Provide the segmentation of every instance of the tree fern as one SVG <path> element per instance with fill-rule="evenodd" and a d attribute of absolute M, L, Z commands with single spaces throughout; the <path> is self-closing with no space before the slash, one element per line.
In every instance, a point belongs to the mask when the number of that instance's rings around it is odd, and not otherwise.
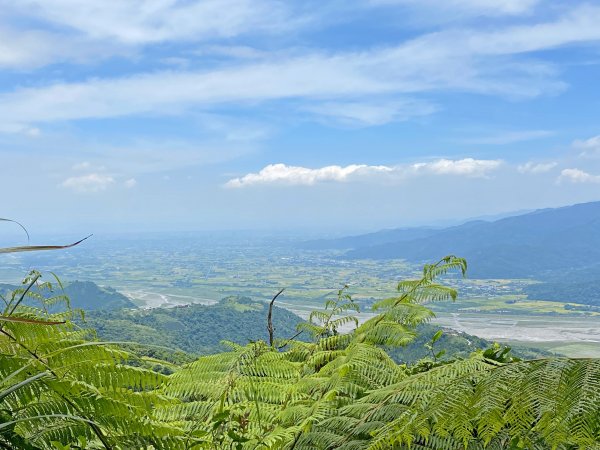
<path fill-rule="evenodd" d="M 127 362 L 137 357 L 126 350 L 92 340 L 94 333 L 79 329 L 71 322 L 73 312 L 54 314 L 48 312 L 48 306 L 56 302 L 55 296 L 44 297 L 45 290 L 51 293 L 52 286 L 41 282 L 35 291 L 30 288 L 41 279 L 38 273 L 26 280 L 27 288 L 11 296 L 5 308 L 5 315 L 11 319 L 0 322 L 0 371 L 2 395 L 1 402 L 6 432 L 0 434 L 6 446 L 14 446 L 14 439 L 5 436 L 19 436 L 21 442 L 40 448 L 52 448 L 52 441 L 76 444 L 79 438 L 85 438 L 89 445 L 117 448 L 129 442 L 135 445 L 144 440 L 160 445 L 162 436 L 183 436 L 181 431 L 170 427 L 167 432 L 162 424 L 152 422 L 154 411 L 159 404 L 178 402 L 175 398 L 166 402 L 157 389 L 165 382 L 165 377 L 146 368 L 143 363 L 134 368 Z M 27 297 L 40 303 L 38 307 L 24 306 L 23 299 Z"/>

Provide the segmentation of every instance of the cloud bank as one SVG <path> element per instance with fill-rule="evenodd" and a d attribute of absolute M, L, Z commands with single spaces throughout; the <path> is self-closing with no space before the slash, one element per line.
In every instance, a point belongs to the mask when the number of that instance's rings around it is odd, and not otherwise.
<path fill-rule="evenodd" d="M 600 175 L 594 175 L 579 169 L 575 168 L 570 168 L 566 169 L 562 169 L 558 182 L 567 181 L 574 183 L 600 183 Z"/>
<path fill-rule="evenodd" d="M 540 163 L 530 162 L 525 163 L 518 166 L 517 169 L 520 173 L 527 174 L 525 173 L 537 174 L 544 173 L 549 171 L 556 167 L 559 164 L 556 162 Z"/>
<path fill-rule="evenodd" d="M 265 167 L 257 173 L 251 173 L 239 178 L 235 178 L 228 181 L 225 186 L 232 188 L 238 188 L 261 184 L 282 183 L 292 185 L 313 185 L 319 182 L 329 182 L 327 181 L 340 182 L 347 181 L 352 178 L 368 175 L 386 173 L 392 172 L 394 169 L 387 166 L 349 165 L 344 167 L 336 165 L 328 166 L 316 169 L 296 166 L 290 166 L 280 163 L 278 164 L 271 164 Z"/>
<path fill-rule="evenodd" d="M 600 135 L 597 135 L 588 139 L 580 140 L 575 140 L 572 146 L 581 152 L 579 156 L 586 157 L 600 157 Z"/>
<path fill-rule="evenodd" d="M 467 158 L 459 160 L 441 159 L 431 162 L 415 163 L 410 167 L 413 171 L 442 175 L 453 175 L 475 177 L 485 177 L 491 172 L 499 168 L 502 164 L 502 160 L 483 160 L 471 158 Z"/>
<path fill-rule="evenodd" d="M 486 177 L 491 172 L 499 168 L 503 162 L 499 160 L 479 160 L 471 158 L 466 158 L 458 160 L 441 159 L 434 161 L 395 166 L 355 164 L 345 166 L 333 165 L 315 169 L 297 166 L 291 166 L 281 163 L 268 165 L 256 173 L 250 173 L 241 177 L 231 179 L 224 186 L 230 188 L 239 188 L 257 185 L 282 184 L 311 186 L 321 182 L 345 182 L 371 179 L 378 177 L 385 176 L 389 179 L 401 179 L 406 177 L 429 174 L 434 175 L 446 175 L 476 177 Z"/>
<path fill-rule="evenodd" d="M 115 182 L 115 180 L 112 176 L 98 173 L 92 173 L 80 176 L 70 177 L 61 183 L 61 187 L 67 188 L 80 193 L 91 193 L 103 191 Z"/>

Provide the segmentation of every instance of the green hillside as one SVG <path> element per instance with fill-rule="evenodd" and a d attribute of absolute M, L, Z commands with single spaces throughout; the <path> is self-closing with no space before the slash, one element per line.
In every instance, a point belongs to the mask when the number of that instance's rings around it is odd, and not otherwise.
<path fill-rule="evenodd" d="M 396 362 L 411 364 L 425 358 L 432 358 L 432 353 L 426 346 L 437 332 L 442 329 L 443 333 L 439 339 L 434 345 L 434 352 L 437 353 L 443 350 L 443 355 L 438 358 L 441 360 L 450 360 L 458 358 L 466 358 L 473 352 L 477 350 L 490 348 L 495 344 L 488 340 L 466 333 L 450 329 L 440 327 L 433 324 L 422 324 L 417 329 L 417 336 L 411 343 L 406 346 L 386 349 L 388 353 Z M 518 358 L 529 359 L 551 356 L 553 353 L 543 350 L 520 346 L 512 347 L 512 354 Z"/>
<path fill-rule="evenodd" d="M 123 294 L 110 287 L 101 287 L 92 282 L 86 281 L 75 281 L 65 286 L 65 294 L 69 296 L 72 308 L 80 308 L 86 310 L 111 310 L 123 308 L 136 308 L 137 306 Z"/>
<path fill-rule="evenodd" d="M 95 329 L 102 340 L 113 341 L 126 341 L 149 345 L 159 345 L 193 354 L 213 354 L 224 350 L 223 340 L 231 341 L 241 345 L 260 340 L 268 340 L 266 321 L 268 310 L 268 304 L 247 297 L 233 296 L 225 298 L 215 305 L 202 305 L 196 304 L 172 308 L 157 308 L 146 310 L 96 311 L 89 313 L 86 317 L 87 325 Z M 490 347 L 492 343 L 479 337 L 447 329 L 436 344 L 436 351 L 445 350 L 444 359 L 466 357 L 473 351 Z M 423 324 L 419 328 L 417 337 L 409 346 L 387 350 L 396 362 L 412 363 L 422 358 L 427 358 L 430 354 L 425 345 L 440 328 L 430 324 Z M 296 335 L 296 326 L 304 321 L 300 317 L 285 309 L 275 306 L 273 312 L 273 318 L 276 338 L 284 339 Z M 516 349 L 515 354 L 521 357 L 529 356 L 537 357 L 547 353 L 529 349 Z M 295 339 L 306 341 L 310 338 L 304 333 Z"/>
<path fill-rule="evenodd" d="M 112 310 L 124 308 L 136 308 L 137 306 L 123 294 L 110 287 L 101 287 L 93 282 L 87 281 L 74 281 L 63 285 L 64 290 L 56 286 L 52 295 L 59 296 L 66 295 L 70 300 L 70 307 L 76 309 L 82 309 L 86 311 L 99 310 Z M 0 284 L 0 294 L 5 296 L 21 287 L 7 284 Z M 28 298 L 25 302 L 34 306 L 40 305 L 34 298 Z M 33 285 L 31 293 L 39 293 L 39 288 Z M 60 304 L 53 307 L 56 308 L 64 308 Z"/>
<path fill-rule="evenodd" d="M 576 303 L 582 305 L 582 310 L 586 310 L 585 304 L 591 311 L 600 309 L 600 280 L 597 274 L 594 275 L 582 276 L 558 277 L 550 281 L 528 285 L 523 289 L 523 293 L 527 295 L 529 299 Z M 577 308 L 570 305 L 571 309 Z"/>
<path fill-rule="evenodd" d="M 171 308 L 158 308 L 145 310 L 95 311 L 86 316 L 87 325 L 96 329 L 101 339 L 115 341 L 133 341 L 143 344 L 156 344 L 196 354 L 216 353 L 226 348 L 220 344 L 224 339 L 244 345 L 252 341 L 268 340 L 267 321 L 268 304 L 256 301 L 246 297 L 228 297 L 213 305 L 203 305 L 195 304 Z M 273 317 L 276 338 L 289 338 L 296 334 L 296 327 L 303 319 L 288 311 L 275 305 Z"/>

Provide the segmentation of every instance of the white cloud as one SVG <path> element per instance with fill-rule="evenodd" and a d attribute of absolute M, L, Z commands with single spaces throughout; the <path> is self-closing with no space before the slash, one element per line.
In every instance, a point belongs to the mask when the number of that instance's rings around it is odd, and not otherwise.
<path fill-rule="evenodd" d="M 381 6 L 392 5 L 409 7 L 426 21 L 447 22 L 463 18 L 475 18 L 483 16 L 508 16 L 528 14 L 541 0 L 370 0 L 370 5 Z"/>
<path fill-rule="evenodd" d="M 312 186 L 320 182 L 344 182 L 371 179 L 383 176 L 388 178 L 403 179 L 411 176 L 426 175 L 444 175 L 478 177 L 484 177 L 501 166 L 502 162 L 498 160 L 478 160 L 471 158 L 467 158 L 459 160 L 440 159 L 435 161 L 394 166 L 356 164 L 345 166 L 333 165 L 315 169 L 297 166 L 290 166 L 283 164 L 271 164 L 256 173 L 251 173 L 241 177 L 231 179 L 224 186 L 231 188 L 238 188 L 255 185 L 266 184 L 275 184 L 302 185 Z"/>
<path fill-rule="evenodd" d="M 517 169 L 520 173 L 528 173 L 535 174 L 544 173 L 549 171 L 556 167 L 559 164 L 556 162 L 540 163 L 530 162 L 525 163 L 518 166 Z"/>
<path fill-rule="evenodd" d="M 539 0 L 457 0 L 441 1 L 437 0 L 437 5 L 449 4 L 457 8 L 473 11 L 479 13 L 488 11 L 492 14 L 506 14 L 510 15 L 527 13 L 541 1 Z"/>
<path fill-rule="evenodd" d="M 64 139 L 51 135 L 48 139 L 35 141 L 33 145 L 28 143 L 28 156 L 36 160 L 47 173 L 62 179 L 91 173 L 110 174 L 121 186 L 123 181 L 134 178 L 139 182 L 142 176 L 148 174 L 163 174 L 182 169 L 198 168 L 215 164 L 221 164 L 254 152 L 254 147 L 248 145 L 244 142 L 240 145 L 237 141 L 209 140 L 204 141 L 197 139 L 193 141 L 174 139 L 120 139 L 119 145 L 113 145 L 93 139 L 71 139 L 65 143 Z M 57 158 L 58 153 L 61 157 Z"/>
<path fill-rule="evenodd" d="M 231 102 L 262 101 L 299 97 L 350 96 L 394 90 L 392 84 L 384 80 L 373 79 L 367 74 L 357 70 L 357 62 L 348 57 L 334 58 L 314 56 L 262 64 L 256 64 L 207 72 L 162 72 L 116 79 L 94 80 L 80 83 L 58 84 L 42 88 L 23 89 L 0 96 L 3 107 L 0 113 L 0 122 L 19 119 L 32 122 L 114 117 L 160 111 L 164 114 L 178 112 L 196 105 L 208 108 L 212 105 Z"/>
<path fill-rule="evenodd" d="M 350 165 L 345 167 L 334 165 L 316 169 L 294 166 L 290 166 L 283 164 L 270 164 L 257 173 L 251 173 L 239 178 L 235 178 L 230 180 L 226 183 L 226 187 L 236 188 L 260 184 L 282 183 L 294 185 L 313 185 L 319 182 L 334 181 L 338 182 L 347 181 L 352 178 L 358 177 L 366 175 L 379 174 L 393 171 L 394 169 L 386 166 Z"/>
<path fill-rule="evenodd" d="M 555 48 L 589 41 L 593 42 L 600 40 L 600 30 L 597 24 L 600 17 L 600 7 L 584 5 L 573 8 L 566 14 L 556 20 L 543 23 L 514 26 L 489 32 L 480 32 L 458 31 L 454 35 L 472 54 L 487 55 L 505 55 L 523 53 Z M 440 37 L 450 38 L 454 32 L 440 33 Z M 451 41 L 447 45 L 454 45 Z"/>
<path fill-rule="evenodd" d="M 160 59 L 160 61 L 164 65 L 177 67 L 183 69 L 187 68 L 190 64 L 190 59 L 182 57 L 167 57 Z"/>
<path fill-rule="evenodd" d="M 409 60 L 416 58 L 411 49 L 401 52 L 383 50 L 370 55 L 347 54 L 331 57 L 323 55 L 316 55 L 204 72 L 161 72 L 114 79 L 94 80 L 77 83 L 61 83 L 45 87 L 24 89 L 0 95 L 0 102 L 3 106 L 0 116 L 0 121 L 43 122 L 124 116 L 149 113 L 172 114 L 197 106 L 207 109 L 219 104 L 236 102 L 242 106 L 246 103 L 286 99 L 358 98 L 375 94 L 408 94 L 446 87 L 468 91 L 519 92 L 525 95 L 536 93 L 546 85 L 542 80 L 532 92 L 528 86 L 503 85 L 481 79 L 467 70 L 458 76 L 453 70 L 443 71 L 434 60 L 416 61 L 409 69 L 403 61 L 406 56 Z M 389 116 L 390 112 L 384 107 L 376 110 L 368 100 L 363 108 L 355 101 L 352 116 L 370 120 L 375 116 Z M 324 103 L 322 110 L 331 114 L 341 106 Z"/>
<path fill-rule="evenodd" d="M 584 140 L 575 140 L 572 145 L 576 149 L 581 150 L 580 156 L 587 157 L 600 156 L 600 135 Z"/>
<path fill-rule="evenodd" d="M 430 162 L 416 163 L 411 166 L 416 172 L 428 173 L 440 175 L 457 175 L 473 177 L 485 177 L 491 172 L 500 168 L 502 164 L 502 160 L 480 160 L 472 158 L 467 158 L 459 160 L 439 159 L 440 160 Z"/>
<path fill-rule="evenodd" d="M 192 52 L 196 55 L 201 56 L 211 55 L 209 56 L 220 56 L 241 59 L 260 59 L 268 57 L 269 53 L 250 46 L 236 45 L 206 45 Z"/>
<path fill-rule="evenodd" d="M 4 27 L 0 29 L 0 67 L 22 67 L 41 66 L 60 57 L 57 50 L 61 48 L 60 41 L 60 37 L 54 34 L 46 32 L 17 30 L 9 29 Z"/>
<path fill-rule="evenodd" d="M 582 170 L 575 168 L 563 169 L 558 179 L 559 182 L 564 181 L 568 181 L 574 183 L 600 183 L 600 175 L 593 175 Z"/>
<path fill-rule="evenodd" d="M 242 142 L 253 142 L 260 141 L 269 137 L 271 130 L 269 126 L 263 123 L 250 119 L 242 118 L 243 119 L 215 114 L 195 114 L 198 123 L 207 133 L 215 133 L 219 140 Z"/>
<path fill-rule="evenodd" d="M 24 135 L 30 137 L 37 137 L 41 135 L 41 129 L 27 125 L 16 123 L 12 123 L 8 122 L 6 123 L 0 123 L 0 133 L 5 134 L 17 134 Z"/>
<path fill-rule="evenodd" d="M 174 0 L 85 0 L 1 0 L 2 18 L 0 25 L 0 68 L 30 69 L 61 62 L 96 63 L 99 59 L 115 56 L 139 57 L 139 47 L 166 42 L 211 42 L 217 39 L 230 39 L 242 34 L 289 31 L 305 22 L 286 2 L 278 0 L 190 0 L 185 2 Z M 240 54 L 239 48 L 229 56 L 235 57 Z M 11 27 L 4 26 L 1 22 L 15 24 Z M 172 62 L 183 59 L 171 58 Z"/>
<path fill-rule="evenodd" d="M 87 170 L 91 168 L 92 166 L 90 162 L 86 161 L 83 162 L 74 164 L 72 167 L 73 170 L 78 171 Z"/>
<path fill-rule="evenodd" d="M 280 28 L 282 24 L 291 22 L 284 3 L 276 0 L 191 0 L 183 2 L 172 0 L 120 0 L 116 1 L 100 0 L 15 0 L 5 2 L 4 8 L 13 10 L 16 14 L 26 14 L 58 26 L 70 28 L 94 39 L 103 40 L 112 40 L 127 44 L 139 44 L 177 40 L 195 40 L 233 37 L 246 32 L 267 31 Z"/>
<path fill-rule="evenodd" d="M 61 186 L 81 193 L 92 193 L 105 190 L 116 181 L 112 176 L 98 173 L 91 173 L 81 176 L 69 177 L 61 183 Z"/>
<path fill-rule="evenodd" d="M 395 121 L 403 121 L 416 116 L 428 115 L 436 112 L 438 108 L 430 102 L 405 100 L 376 102 L 367 100 L 363 102 L 327 102 L 305 107 L 303 109 L 343 125 L 356 126 L 368 126 L 381 125 Z"/>
<path fill-rule="evenodd" d="M 129 189 L 134 187 L 137 185 L 137 181 L 135 178 L 131 178 L 126 180 L 125 180 L 123 184 L 125 187 Z"/>
<path fill-rule="evenodd" d="M 558 13 L 558 17 L 554 20 L 501 27 L 488 25 L 479 29 L 469 29 L 453 26 L 439 32 L 425 35 L 415 40 L 425 51 L 429 47 L 445 51 L 454 48 L 454 53 L 477 57 L 497 55 L 513 55 L 550 49 L 587 42 L 594 42 L 600 40 L 600 30 L 597 26 L 600 10 L 597 4 L 584 3 L 576 4 L 572 3 L 568 8 L 557 7 L 553 12 Z M 372 0 L 376 3 L 408 5 L 421 12 L 420 16 L 424 22 L 454 23 L 463 18 L 478 18 L 483 16 L 521 15 L 531 13 L 540 0 L 447 0 Z M 502 72 L 501 61 L 497 61 L 495 67 L 483 66 L 477 68 L 481 71 Z M 536 70 L 549 70 L 553 67 L 541 65 Z M 534 62 L 528 60 L 527 65 L 533 68 Z"/>
<path fill-rule="evenodd" d="M 526 130 L 524 131 L 509 131 L 496 134 L 489 136 L 484 136 L 476 138 L 462 139 L 461 142 L 470 144 L 483 145 L 503 145 L 544 138 L 551 136 L 555 133 L 548 130 Z"/>
<path fill-rule="evenodd" d="M 99 58 L 110 56 L 128 54 L 127 50 L 116 46 L 110 43 L 91 40 L 83 36 L 73 36 L 53 31 L 18 29 L 5 27 L 0 22 L 0 68 L 23 69 L 32 69 L 59 62 L 75 62 L 80 63 L 97 62 Z"/>
<path fill-rule="evenodd" d="M 0 96 L 0 123 L 17 121 L 23 123 L 115 117 L 140 114 L 173 114 L 192 108 L 208 109 L 223 104 L 254 105 L 258 102 L 288 99 L 321 102 L 321 114 L 337 114 L 346 119 L 380 123 L 399 113 L 401 117 L 407 113 L 403 108 L 394 112 L 389 104 L 376 105 L 372 100 L 373 95 L 413 96 L 418 93 L 446 90 L 518 97 L 529 97 L 563 89 L 565 84 L 557 80 L 557 74 L 553 67 L 538 61 L 511 59 L 511 55 L 600 40 L 600 7 L 576 7 L 566 16 L 550 22 L 503 28 L 493 31 L 454 30 L 428 34 L 395 46 L 359 52 L 315 53 L 284 57 L 277 55 L 257 62 L 232 65 L 199 71 L 166 71 L 71 83 L 58 83 L 42 87 L 20 89 Z M 343 104 L 350 107 L 344 112 Z"/>
<path fill-rule="evenodd" d="M 103 146 L 97 147 L 98 151 L 102 151 L 101 158 L 98 162 L 105 162 L 112 172 L 118 167 L 118 173 L 125 177 L 129 177 L 149 173 L 159 173 L 186 168 L 226 162 L 245 154 L 250 151 L 243 146 L 237 146 L 235 142 L 230 143 L 216 142 L 188 142 L 176 140 L 154 141 L 139 140 L 122 146 L 112 147 Z"/>

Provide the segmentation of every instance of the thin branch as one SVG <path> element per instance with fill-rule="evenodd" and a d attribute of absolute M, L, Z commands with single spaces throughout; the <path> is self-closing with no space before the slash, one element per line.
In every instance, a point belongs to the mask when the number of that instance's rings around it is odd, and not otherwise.
<path fill-rule="evenodd" d="M 269 306 L 267 321 L 267 328 L 269 335 L 269 344 L 272 348 L 273 347 L 274 335 L 275 328 L 274 328 L 272 320 L 272 312 L 275 300 L 284 292 L 285 288 L 282 288 L 272 299 Z"/>
<path fill-rule="evenodd" d="M 289 338 L 281 345 L 276 348 L 279 350 L 287 346 L 291 342 L 293 341 L 305 331 L 306 330 L 301 330 L 296 333 L 296 334 Z"/>
<path fill-rule="evenodd" d="M 18 300 L 12 307 L 8 314 L 4 314 L 9 316 L 12 315 L 18 306 L 23 300 L 27 294 L 39 279 L 42 275 L 38 273 L 31 281 Z"/>

